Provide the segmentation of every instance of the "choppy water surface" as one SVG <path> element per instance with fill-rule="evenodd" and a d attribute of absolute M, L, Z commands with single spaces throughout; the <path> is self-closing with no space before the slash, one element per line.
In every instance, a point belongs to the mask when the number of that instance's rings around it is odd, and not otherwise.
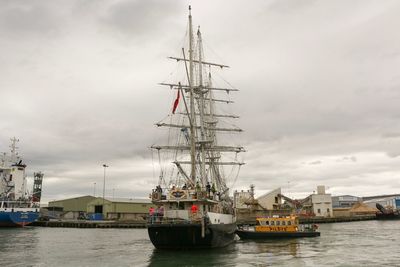
<path fill-rule="evenodd" d="M 189 251 L 159 251 L 154 248 L 149 240 L 145 229 L 89 229 L 28 227 L 23 229 L 0 229 L 0 266 L 150 266 L 297 266 L 400 266 L 400 221 L 366 221 L 348 223 L 320 224 L 321 237 L 292 240 L 269 241 L 261 242 L 238 241 L 228 247 L 221 249 Z"/>

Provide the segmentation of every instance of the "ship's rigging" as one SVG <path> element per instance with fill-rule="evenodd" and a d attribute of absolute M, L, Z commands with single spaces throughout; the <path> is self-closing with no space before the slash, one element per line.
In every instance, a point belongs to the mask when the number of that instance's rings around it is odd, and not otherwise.
<path fill-rule="evenodd" d="M 167 57 L 184 65 L 185 75 L 184 79 L 176 82 L 164 82 L 160 84 L 174 90 L 176 94 L 172 111 L 168 119 L 155 123 L 159 127 L 168 127 L 169 131 L 167 145 L 153 145 L 152 148 L 157 151 L 161 169 L 159 184 L 165 183 L 163 187 L 189 185 L 194 186 L 199 183 L 202 188 L 211 183 L 222 194 L 227 193 L 228 189 L 226 182 L 226 170 L 223 168 L 229 166 L 238 172 L 244 162 L 238 160 L 238 154 L 246 150 L 240 145 L 225 144 L 231 135 L 242 132 L 242 129 L 234 125 L 231 121 L 240 117 L 236 115 L 217 110 L 218 105 L 228 105 L 234 103 L 230 98 L 230 93 L 240 91 L 232 86 L 214 86 L 211 69 L 215 68 L 222 69 L 229 68 L 229 66 L 204 60 L 204 55 L 201 32 L 199 27 L 195 38 L 192 28 L 192 18 L 189 12 L 189 47 L 187 52 L 182 48 L 182 55 Z M 167 165 L 170 166 L 174 166 L 168 171 Z M 224 139 L 217 139 L 222 135 Z M 227 155 L 233 153 L 232 157 Z"/>

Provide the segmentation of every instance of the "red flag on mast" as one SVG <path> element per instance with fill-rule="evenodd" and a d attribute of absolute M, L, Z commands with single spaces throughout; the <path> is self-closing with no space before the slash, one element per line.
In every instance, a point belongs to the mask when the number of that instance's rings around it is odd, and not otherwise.
<path fill-rule="evenodd" d="M 178 88 L 177 96 L 174 102 L 173 107 L 172 113 L 174 114 L 179 103 L 180 95 L 180 91 Z"/>

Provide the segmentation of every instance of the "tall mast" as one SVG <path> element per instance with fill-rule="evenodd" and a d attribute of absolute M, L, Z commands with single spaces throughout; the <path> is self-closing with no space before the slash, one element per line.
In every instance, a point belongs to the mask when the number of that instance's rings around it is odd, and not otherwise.
<path fill-rule="evenodd" d="M 216 163 L 219 159 L 219 154 L 214 152 L 210 152 L 210 160 L 213 164 L 210 167 L 210 173 L 212 177 L 212 182 L 216 184 L 218 190 L 222 189 L 221 188 L 219 169 L 218 165 Z M 214 106 L 212 101 L 213 97 L 213 93 L 210 89 L 209 94 L 209 112 L 208 110 L 209 115 L 209 119 L 208 123 L 214 127 L 215 129 L 217 122 L 214 117 Z M 211 131 L 210 134 L 209 138 L 211 139 L 213 146 L 217 145 L 216 143 L 216 139 L 215 132 Z M 211 71 L 210 69 L 208 77 L 208 86 L 212 87 Z"/>
<path fill-rule="evenodd" d="M 191 172 L 190 177 L 193 183 L 194 185 L 195 183 L 196 177 L 196 173 L 195 152 L 196 154 L 195 147 L 195 112 L 194 99 L 193 68 L 194 70 L 193 61 L 193 34 L 192 23 L 191 6 L 189 6 L 189 76 L 190 98 L 190 115 L 192 123 L 191 122 L 190 129 L 190 135 L 191 157 Z"/>
<path fill-rule="evenodd" d="M 200 145 L 201 143 L 201 166 L 200 164 L 201 170 L 201 178 L 203 186 L 205 186 L 207 181 L 206 177 L 205 164 L 206 156 L 204 146 L 206 141 L 204 122 L 204 111 L 205 107 L 204 96 L 203 88 L 202 67 L 202 40 L 201 36 L 200 27 L 199 27 L 197 32 L 198 44 L 198 51 L 199 73 L 199 89 L 200 107 L 199 111 L 200 117 L 200 124 L 201 140 Z"/>

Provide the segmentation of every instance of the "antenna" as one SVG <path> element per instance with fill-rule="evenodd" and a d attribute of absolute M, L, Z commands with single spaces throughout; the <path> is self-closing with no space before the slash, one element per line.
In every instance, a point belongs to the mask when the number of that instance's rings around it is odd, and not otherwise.
<path fill-rule="evenodd" d="M 18 141 L 19 143 L 19 139 L 18 139 L 14 137 L 10 139 L 11 143 L 10 147 L 11 151 L 11 160 L 13 161 L 17 159 L 18 153 L 17 151 L 18 147 L 16 145 Z"/>

